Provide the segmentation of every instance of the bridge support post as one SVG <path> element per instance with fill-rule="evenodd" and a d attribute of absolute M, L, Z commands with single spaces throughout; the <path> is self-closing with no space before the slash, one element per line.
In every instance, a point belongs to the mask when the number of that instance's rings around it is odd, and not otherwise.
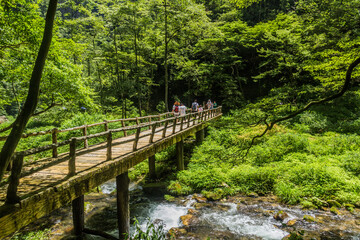
<path fill-rule="evenodd" d="M 117 193 L 117 209 L 118 221 L 119 239 L 123 240 L 126 236 L 126 234 L 129 234 L 130 222 L 129 198 L 129 183 L 128 172 L 126 172 L 116 177 Z"/>
<path fill-rule="evenodd" d="M 150 157 L 149 157 L 148 161 L 149 165 L 149 173 L 150 179 L 155 179 L 156 175 L 155 168 L 155 155 L 154 155 Z"/>
<path fill-rule="evenodd" d="M 184 162 L 184 142 L 182 139 L 181 141 L 176 143 L 176 148 L 177 162 L 177 166 L 178 170 L 183 170 L 185 169 Z"/>
<path fill-rule="evenodd" d="M 84 227 L 84 195 L 81 196 L 73 200 L 72 203 L 73 222 L 74 228 L 74 233 L 77 237 L 77 239 L 82 239 Z"/>
<path fill-rule="evenodd" d="M 196 131 L 196 143 L 199 144 L 204 140 L 205 131 L 203 128 L 201 131 L 200 129 L 197 133 Z"/>

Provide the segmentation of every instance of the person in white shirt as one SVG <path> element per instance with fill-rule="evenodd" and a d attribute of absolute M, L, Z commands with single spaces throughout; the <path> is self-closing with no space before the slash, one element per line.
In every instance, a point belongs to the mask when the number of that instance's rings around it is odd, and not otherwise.
<path fill-rule="evenodd" d="M 186 115 L 186 109 L 187 109 L 185 105 L 182 103 L 181 104 L 179 108 L 180 112 L 180 116 L 182 116 Z"/>

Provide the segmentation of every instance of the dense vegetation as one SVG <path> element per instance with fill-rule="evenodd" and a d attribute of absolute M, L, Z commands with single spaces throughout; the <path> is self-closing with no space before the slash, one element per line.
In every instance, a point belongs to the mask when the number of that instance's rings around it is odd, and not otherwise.
<path fill-rule="evenodd" d="M 201 192 L 211 199 L 220 199 L 226 196 L 238 193 L 245 194 L 275 194 L 283 201 L 290 204 L 301 204 L 305 207 L 321 207 L 329 205 L 327 201 L 335 200 L 341 204 L 360 204 L 360 163 L 359 159 L 360 137 L 357 133 L 359 129 L 359 111 L 353 112 L 354 116 L 353 120 L 344 121 L 341 119 L 354 109 L 359 109 L 360 96 L 356 91 L 348 94 L 341 100 L 305 113 L 281 125 L 277 125 L 274 130 L 264 137 L 258 140 L 245 157 L 245 154 L 253 136 L 265 126 L 249 128 L 247 123 L 253 112 L 252 108 L 234 111 L 230 116 L 224 118 L 210 128 L 209 135 L 204 143 L 196 148 L 185 171 L 179 172 L 177 176 L 177 180 L 172 182 L 169 188 L 174 194 L 188 194 L 194 192 Z M 329 112 L 328 108 L 334 108 L 334 112 Z"/>
<path fill-rule="evenodd" d="M 250 151 L 246 153 L 252 138 L 263 131 L 263 125 L 251 126 L 263 119 L 271 120 L 296 111 L 312 100 L 318 100 L 338 92 L 344 83 L 346 69 L 360 54 L 360 2 L 356 0 L 265 0 L 261 1 L 201 0 L 142 0 L 134 1 L 102 0 L 59 0 L 53 39 L 41 82 L 38 106 L 27 127 L 27 133 L 55 127 L 63 128 L 111 119 L 166 111 L 174 100 L 181 100 L 188 106 L 195 97 L 201 101 L 211 98 L 221 103 L 228 114 L 223 120 L 211 127 L 206 141 L 195 149 L 186 170 L 179 173 L 170 186 L 171 191 L 180 195 L 199 191 L 212 198 L 219 198 L 229 194 L 255 192 L 259 194 L 275 193 L 286 203 L 321 206 L 323 200 L 334 199 L 342 203 L 360 203 L 359 179 L 360 111 L 358 87 L 360 72 L 357 68 L 352 74 L 351 87 L 345 96 L 310 110 L 275 127 L 268 135 L 256 140 Z M 2 0 L 0 4 L 0 115 L 5 115 L 10 121 L 0 125 L 1 135 L 7 135 L 9 131 L 1 130 L 11 125 L 24 103 L 31 74 L 43 31 L 48 1 Z M 45 144 L 51 140 L 39 137 L 36 141 L 21 140 L 17 150 Z"/>

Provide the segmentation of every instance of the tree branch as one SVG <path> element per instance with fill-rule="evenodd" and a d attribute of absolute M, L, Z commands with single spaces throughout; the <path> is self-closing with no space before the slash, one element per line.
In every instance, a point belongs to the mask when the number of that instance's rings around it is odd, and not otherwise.
<path fill-rule="evenodd" d="M 304 112 L 314 105 L 319 105 L 326 102 L 333 100 L 342 96 L 349 89 L 351 81 L 351 76 L 353 71 L 356 66 L 360 64 L 360 57 L 359 57 L 349 65 L 348 70 L 347 68 L 346 76 L 344 84 L 339 92 L 326 98 L 321 99 L 316 101 L 312 101 L 302 108 L 288 115 L 274 120 L 269 123 L 267 123 L 265 118 L 264 122 L 266 126 L 265 130 L 260 134 L 253 137 L 249 147 L 248 147 L 244 157 L 246 157 L 250 150 L 253 145 L 254 145 L 255 139 L 260 138 L 263 136 L 274 127 L 274 125 L 278 123 L 292 118 Z"/>

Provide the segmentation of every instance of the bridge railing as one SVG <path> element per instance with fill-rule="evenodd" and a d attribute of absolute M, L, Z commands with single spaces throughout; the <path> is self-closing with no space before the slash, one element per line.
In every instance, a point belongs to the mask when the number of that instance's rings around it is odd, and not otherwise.
<path fill-rule="evenodd" d="M 165 138 L 168 130 L 171 129 L 171 134 L 175 134 L 177 126 L 180 126 L 180 132 L 185 128 L 196 125 L 220 114 L 221 114 L 221 106 L 215 109 L 207 110 L 200 112 L 196 112 L 174 117 L 172 113 L 167 113 L 156 115 L 126 119 L 112 120 L 67 129 L 61 130 L 51 130 L 53 143 L 49 145 L 44 146 L 15 153 L 13 159 L 13 165 L 11 170 L 11 174 L 8 180 L 9 184 L 7 192 L 6 201 L 8 203 L 15 203 L 20 201 L 19 197 L 17 195 L 17 190 L 20 178 L 22 177 L 21 171 L 23 167 L 24 157 L 46 151 L 51 150 L 53 151 L 53 157 L 57 159 L 57 148 L 61 146 L 69 145 L 68 176 L 70 177 L 76 175 L 76 156 L 80 154 L 76 148 L 78 142 L 84 142 L 84 148 L 88 148 L 88 140 L 93 138 L 106 137 L 106 144 L 101 147 L 103 148 L 107 147 L 106 156 L 106 160 L 112 160 L 112 146 L 126 143 L 133 142 L 133 151 L 138 150 L 138 143 L 140 139 L 150 136 L 149 143 L 154 142 L 154 137 L 156 133 L 162 132 L 161 137 Z M 57 142 L 57 133 L 82 129 L 84 134 L 80 137 L 73 137 L 61 142 Z M 88 127 L 98 126 L 100 125 L 104 125 L 104 132 L 88 135 L 87 130 Z M 113 133 L 123 132 L 124 139 L 113 144 Z M 109 129 L 108 123 L 121 122 L 122 127 L 115 129 Z M 137 125 L 126 126 L 124 121 L 135 121 Z M 38 134 L 27 134 L 26 137 L 50 133 L 50 131 L 44 131 Z M 132 131 L 136 131 L 131 135 L 127 134 Z M 140 122 L 144 119 L 143 123 Z"/>

